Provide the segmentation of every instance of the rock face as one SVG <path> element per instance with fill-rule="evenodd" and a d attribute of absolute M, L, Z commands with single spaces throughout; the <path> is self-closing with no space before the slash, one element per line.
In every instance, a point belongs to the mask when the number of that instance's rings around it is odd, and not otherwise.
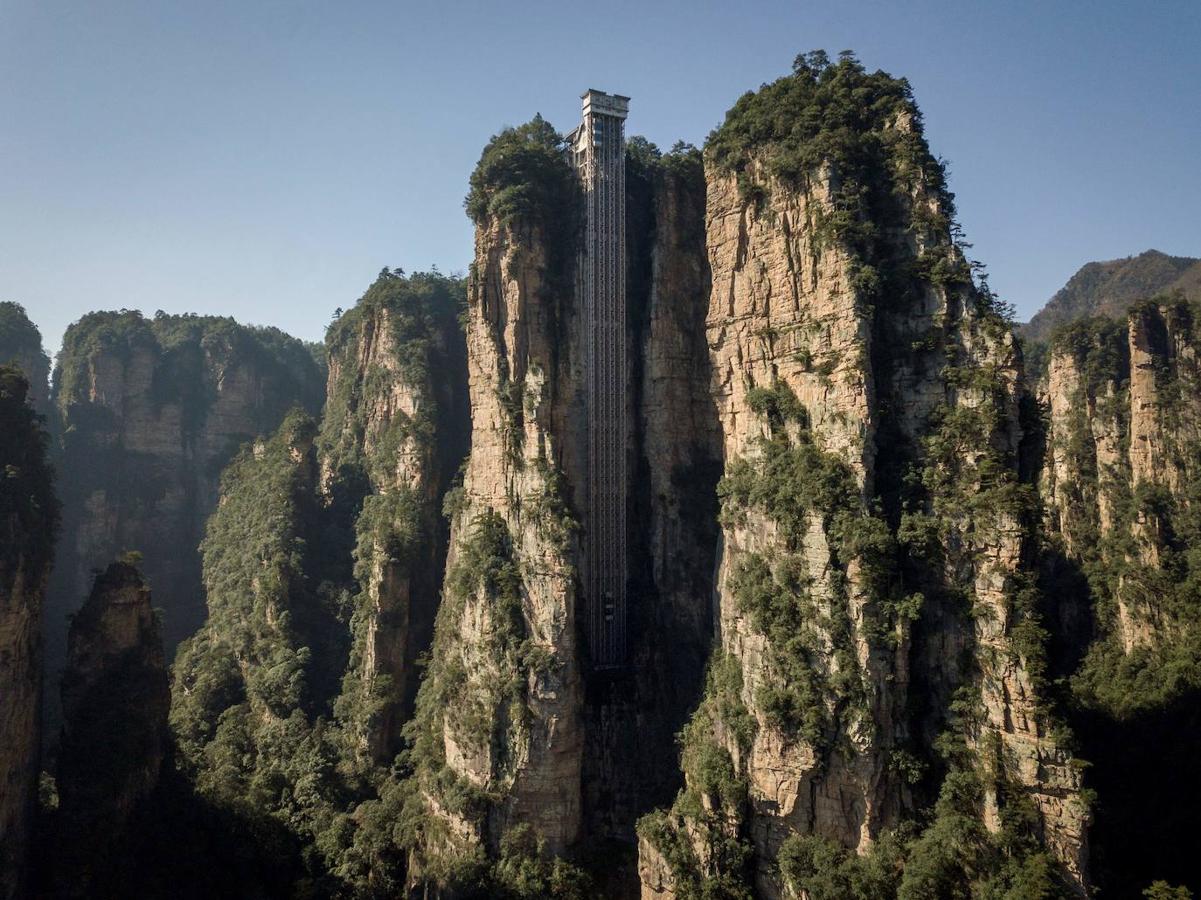
<path fill-rule="evenodd" d="M 725 468 L 718 588 L 721 651 L 713 662 L 705 697 L 683 740 L 686 785 L 671 812 L 648 817 L 640 828 L 643 896 L 685 896 L 705 879 L 736 883 L 745 875 L 762 897 L 799 894 L 812 870 L 779 865 L 785 850 L 817 837 L 863 854 L 921 804 L 938 783 L 920 769 L 933 763 L 974 784 L 968 813 L 984 824 L 983 843 L 1004 830 L 1010 805 L 1031 807 L 1037 834 L 1078 890 L 1085 888 L 1085 812 L 1079 776 L 1054 738 L 1041 694 L 1041 646 L 1024 638 L 1038 626 L 1029 591 L 1031 490 L 1019 478 L 1021 367 L 1009 327 L 974 284 L 948 229 L 953 212 L 940 170 L 925 147 L 916 110 L 902 86 L 845 62 L 808 68 L 740 101 L 707 149 L 707 244 L 712 283 L 707 322 L 712 398 L 721 430 Z M 824 109 L 826 119 L 800 144 L 795 131 L 767 140 L 758 122 L 783 105 Z M 877 98 L 869 116 L 845 109 L 855 144 L 849 149 L 826 131 L 845 93 L 855 89 Z M 936 764 L 929 750 L 940 732 L 959 749 Z"/>
<path fill-rule="evenodd" d="M 411 720 L 420 656 L 428 651 L 448 546 L 442 501 L 466 448 L 465 352 L 457 316 L 463 301 L 463 281 L 434 272 L 409 275 L 385 270 L 356 305 L 331 325 L 327 337 L 330 373 L 324 421 L 319 424 L 299 411 L 290 412 L 275 434 L 241 451 L 222 475 L 221 495 L 201 545 L 208 617 L 201 630 L 181 644 L 174 669 L 171 718 L 182 770 L 202 803 L 232 822 L 254 821 L 276 838 L 248 851 L 288 896 L 319 880 L 322 892 L 394 894 L 404 889 L 404 855 L 394 842 L 405 816 L 397 775 L 406 766 L 404 726 Z"/>
<path fill-rule="evenodd" d="M 1048 340 L 1056 329 L 1081 318 L 1101 315 L 1122 320 L 1131 305 L 1157 294 L 1180 291 L 1188 299 L 1201 300 L 1201 260 L 1187 257 L 1174 257 L 1155 250 L 1149 250 L 1129 258 L 1085 264 L 1023 329 L 1024 336 L 1034 340 Z"/>
<path fill-rule="evenodd" d="M 339 519 L 362 503 L 355 522 L 355 567 L 342 576 L 356 581 L 357 600 L 350 674 L 341 703 L 343 719 L 355 719 L 364 756 L 373 764 L 388 764 L 400 749 L 401 727 L 411 716 L 417 685 L 417 657 L 429 648 L 446 559 L 447 531 L 441 503 L 465 453 L 469 424 L 465 379 L 465 347 L 456 316 L 462 302 L 462 282 L 432 273 L 414 276 L 385 272 L 356 306 L 332 326 L 327 336 L 329 363 L 327 406 L 319 442 L 322 488 L 328 513 Z"/>
<path fill-rule="evenodd" d="M 1047 521 L 1047 567 L 1068 652 L 1060 670 L 1071 673 L 1076 726 L 1099 800 L 1095 831 L 1102 888 L 1115 894 L 1136 893 L 1154 879 L 1193 884 L 1198 874 L 1189 823 L 1169 808 L 1159 815 L 1147 806 L 1148 798 L 1201 785 L 1196 757 L 1177 751 L 1201 741 L 1201 724 L 1192 712 L 1201 693 L 1201 620 L 1197 613 L 1192 545 L 1200 523 L 1197 461 L 1201 452 L 1201 376 L 1197 363 L 1199 309 L 1179 294 L 1156 297 L 1132 306 L 1125 320 L 1083 319 L 1059 330 L 1053 337 L 1045 390 L 1048 428 L 1042 483 Z M 1147 823 L 1132 835 L 1129 822 Z"/>
<path fill-rule="evenodd" d="M 28 317 L 23 307 L 17 303 L 6 301 L 0 303 L 0 365 L 11 365 L 23 372 L 29 384 L 28 396 L 35 409 L 44 414 L 48 409 L 48 400 L 50 365 L 48 357 L 43 348 L 40 333 Z"/>
<path fill-rule="evenodd" d="M 625 671 L 590 677 L 585 705 L 585 826 L 591 840 L 610 840 L 615 848 L 628 847 L 636 819 L 657 805 L 669 802 L 679 786 L 679 772 L 661 762 L 676 755 L 676 735 L 697 703 L 713 632 L 712 580 L 717 538 L 716 481 L 720 471 L 717 423 L 708 397 L 709 363 L 703 324 L 710 276 L 704 248 L 705 182 L 699 152 L 687 148 L 662 155 L 635 139 L 627 156 L 627 221 L 630 384 L 630 509 L 629 664 Z"/>
<path fill-rule="evenodd" d="M 1114 574 L 1108 583 L 1093 579 L 1102 596 L 1099 627 L 1119 643 L 1124 654 L 1152 648 L 1179 637 L 1181 610 L 1172 608 L 1173 592 L 1160 589 L 1155 582 L 1181 561 L 1177 556 L 1194 504 L 1191 493 L 1198 477 L 1195 449 L 1201 446 L 1201 410 L 1195 398 L 1201 382 L 1196 346 L 1196 307 L 1179 295 L 1156 298 L 1133 306 L 1125 323 L 1089 318 L 1059 331 L 1053 343 L 1046 389 L 1049 428 L 1042 490 L 1047 499 L 1050 533 L 1066 557 L 1078 564 L 1102 565 Z"/>
<path fill-rule="evenodd" d="M 579 336 L 571 302 L 575 226 L 574 175 L 557 152 L 557 135 L 537 122 L 493 140 L 511 142 L 511 150 L 546 168 L 547 188 L 565 193 L 561 214 L 545 208 L 532 215 L 483 214 L 477 221 L 475 257 L 468 285 L 466 339 L 472 419 L 471 449 L 461 487 L 446 504 L 451 517 L 451 545 L 446 581 L 429 669 L 418 700 L 418 781 L 431 820 L 412 857 L 410 879 L 440 881 L 451 860 L 498 847 L 502 837 L 514 824 L 528 825 L 551 852 L 562 853 L 580 834 L 583 687 L 577 629 L 576 542 L 569 485 L 578 484 L 584 443 L 579 401 Z M 451 785 L 466 802 L 452 800 L 446 788 Z"/>
<path fill-rule="evenodd" d="M 59 747 L 57 779 L 60 803 L 55 819 L 56 831 L 54 876 L 56 896 L 93 896 L 94 879 L 111 866 L 105 856 L 122 841 L 131 819 L 158 784 L 168 742 L 167 720 L 171 694 L 159 626 L 151 604 L 151 594 L 134 563 L 117 561 L 98 576 L 89 599 L 73 619 L 70 630 L 68 664 L 62 680 L 63 732 Z"/>
<path fill-rule="evenodd" d="M 87 596 L 92 570 L 128 550 L 143 552 L 145 574 L 164 602 L 163 636 L 168 654 L 203 622 L 205 609 L 197 549 L 207 517 L 216 504 L 219 472 L 241 444 L 276 427 L 288 410 L 297 405 L 316 413 L 322 401 L 322 373 L 306 346 L 274 329 L 249 329 L 228 319 L 160 315 L 148 321 L 135 312 L 89 314 L 68 330 L 55 378 L 55 401 L 64 429 L 62 463 L 65 516 L 63 542 L 46 616 L 48 668 L 57 672 L 65 659 L 64 620 Z"/>
<path fill-rule="evenodd" d="M 488 204 L 477 219 L 476 256 L 468 291 L 467 340 L 473 431 L 462 487 L 447 504 L 452 517 L 452 545 L 430 668 L 418 704 L 416 755 L 421 796 L 431 820 L 412 857 L 411 880 L 456 887 L 448 874 L 475 852 L 505 858 L 505 837 L 529 829 L 547 853 L 562 854 L 609 840 L 627 859 L 635 819 L 676 791 L 680 775 L 661 761 L 674 753 L 674 736 L 697 698 L 711 634 L 711 584 L 716 536 L 716 425 L 708 400 L 703 315 L 709 280 L 703 245 L 704 181 L 698 153 L 688 150 L 662 157 L 651 146 L 627 163 L 629 272 L 630 403 L 627 410 L 631 501 L 630 665 L 619 671 L 591 671 L 578 617 L 576 511 L 583 502 L 584 421 L 580 392 L 580 329 L 573 293 L 575 177 L 558 155 L 556 137 L 536 122 L 495 138 L 476 174 L 487 173 L 492 149 L 543 159 L 548 169 L 537 189 L 556 192 L 532 215 L 508 215 Z M 631 893 L 632 864 L 607 866 L 598 888 L 616 896 Z M 510 185 L 480 177 L 481 191 L 503 197 Z"/>
<path fill-rule="evenodd" d="M 28 382 L 18 370 L 0 366 L 0 464 L 5 476 L 0 481 L 0 897 L 7 900 L 28 895 L 28 854 L 37 794 L 40 738 L 39 699 L 42 678 L 41 617 L 58 521 L 58 507 L 47 457 L 47 438 L 28 402 Z"/>

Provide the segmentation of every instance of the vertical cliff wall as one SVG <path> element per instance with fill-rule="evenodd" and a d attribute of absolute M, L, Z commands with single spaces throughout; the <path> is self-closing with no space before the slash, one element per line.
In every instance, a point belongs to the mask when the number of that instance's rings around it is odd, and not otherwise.
<path fill-rule="evenodd" d="M 1201 380 L 1196 357 L 1196 306 L 1180 298 L 1160 297 L 1134 306 L 1125 323 L 1104 319 L 1086 319 L 1060 330 L 1054 339 L 1047 380 L 1048 438 L 1042 486 L 1047 503 L 1049 534 L 1056 551 L 1086 573 L 1098 642 L 1081 676 L 1096 692 L 1092 699 L 1120 708 L 1133 708 L 1148 698 L 1144 690 L 1123 698 L 1126 687 L 1113 678 L 1127 679 L 1167 648 L 1189 644 L 1193 633 L 1191 605 L 1180 592 L 1191 570 L 1185 548 L 1191 541 L 1196 502 L 1197 451 L 1201 444 L 1201 412 L 1196 397 Z M 1180 671 L 1157 687 L 1161 698 L 1191 679 L 1189 672 Z M 1125 670 L 1101 675 L 1102 656 Z"/>
<path fill-rule="evenodd" d="M 707 242 L 712 281 L 707 324 L 712 371 L 711 392 L 723 435 L 722 530 L 718 576 L 720 649 L 711 664 L 705 698 L 683 736 L 685 787 L 670 810 L 640 824 L 643 896 L 690 896 L 706 878 L 736 896 L 744 883 L 763 896 L 799 896 L 827 866 L 853 866 L 876 846 L 889 847 L 915 812 L 933 801 L 971 823 L 970 851 L 982 860 L 1022 828 L 1034 830 L 1024 856 L 1048 846 L 1067 880 L 1082 888 L 1085 860 L 1079 777 L 1056 742 L 1040 679 L 1043 653 L 1030 573 L 1033 491 L 1018 479 L 1020 368 L 1010 327 L 972 278 L 950 229 L 953 210 L 940 167 L 928 152 L 906 84 L 847 60 L 831 65 L 818 57 L 798 60 L 795 74 L 741 99 L 707 145 Z M 929 867 L 940 837 L 933 829 L 908 848 L 916 860 L 903 884 L 880 882 L 876 891 L 933 890 L 970 874 Z"/>
<path fill-rule="evenodd" d="M 627 220 L 630 390 L 629 505 L 629 665 L 623 670 L 596 674 L 587 681 L 585 704 L 586 745 L 583 777 L 586 826 L 590 843 L 607 840 L 603 871 L 634 877 L 634 866 L 616 863 L 631 854 L 634 823 L 639 816 L 672 798 L 679 785 L 679 772 L 661 761 L 676 754 L 675 737 L 698 699 L 712 636 L 712 582 L 717 532 L 716 482 L 719 472 L 716 420 L 708 400 L 709 360 L 703 324 L 710 282 L 704 247 L 705 184 L 699 151 L 682 146 L 665 155 L 640 138 L 633 138 L 627 152 Z M 619 897 L 621 888 L 615 883 L 605 888 Z"/>
<path fill-rule="evenodd" d="M 0 481 L 0 898 L 25 897 L 28 886 L 29 851 L 37 793 L 40 736 L 39 699 L 42 681 L 41 618 L 58 522 L 58 507 L 47 457 L 47 437 L 28 401 L 28 381 L 19 370 L 0 366 L 0 466 L 5 475 Z"/>
<path fill-rule="evenodd" d="M 395 838 L 405 799 L 398 777 L 408 765 L 401 733 L 412 712 L 420 661 L 429 649 L 448 542 L 442 502 L 466 448 L 465 350 L 458 318 L 463 302 L 463 281 L 438 274 L 384 270 L 362 298 L 327 330 L 329 377 L 325 416 L 320 425 L 298 411 L 289 414 L 275 434 L 242 451 L 222 475 L 221 497 L 207 525 L 202 551 L 208 617 L 201 630 L 181 645 L 176 663 L 171 717 L 183 773 L 203 802 L 234 823 L 258 823 L 251 859 L 278 858 L 270 877 L 294 891 L 401 891 L 405 861 Z"/>
<path fill-rule="evenodd" d="M 1137 892 L 1155 879 L 1194 884 L 1199 875 L 1188 837 L 1192 820 L 1165 797 L 1201 784 L 1201 771 L 1185 748 L 1201 740 L 1201 725 L 1194 711 L 1201 688 L 1201 621 L 1196 612 L 1192 547 L 1199 533 L 1197 456 L 1201 448 L 1201 374 L 1197 367 L 1198 308 L 1181 297 L 1163 296 L 1134 305 L 1125 320 L 1085 319 L 1060 329 L 1053 338 L 1046 387 L 1048 437 L 1042 485 L 1047 513 L 1047 575 L 1060 602 L 1066 654 L 1083 754 L 1093 763 L 1089 778 L 1097 794 L 1097 867 L 1102 888 L 1120 893 Z M 1132 835 L 1129 822 L 1143 823 Z"/>
<path fill-rule="evenodd" d="M 35 409 L 44 414 L 48 409 L 50 362 L 43 348 L 40 334 L 21 305 L 8 301 L 0 302 L 0 365 L 10 365 L 20 370 L 29 382 L 28 396 Z"/>
<path fill-rule="evenodd" d="M 430 664 L 419 695 L 413 732 L 419 812 L 410 879 L 446 882 L 473 854 L 498 851 L 504 834 L 524 825 L 550 850 L 560 854 L 578 837 L 581 819 L 580 778 L 583 745 L 581 651 L 577 629 L 576 540 L 569 485 L 580 485 L 583 415 L 579 405 L 579 341 L 571 301 L 580 202 L 575 177 L 559 150 L 561 138 L 541 119 L 494 137 L 473 177 L 468 209 L 476 222 L 475 257 L 469 278 L 466 317 L 472 437 L 462 485 L 446 501 L 451 520 L 451 549 Z"/>
<path fill-rule="evenodd" d="M 65 659 L 65 617 L 86 599 L 93 571 L 128 549 L 144 553 L 144 571 L 163 601 L 163 638 L 168 653 L 204 621 L 205 609 L 197 549 L 207 517 L 216 505 L 219 473 L 241 444 L 276 427 L 287 411 L 297 405 L 316 413 L 322 402 L 322 373 L 306 346 L 274 329 L 252 329 L 226 319 L 160 314 L 150 321 L 135 312 L 89 314 L 68 329 L 55 375 L 54 400 L 63 426 L 62 479 L 65 514 L 63 540 L 47 609 L 46 634 L 49 671 L 57 672 Z"/>
<path fill-rule="evenodd" d="M 134 563 L 114 562 L 97 576 L 91 595 L 71 622 L 67 667 L 62 678 L 63 731 L 57 758 L 58 811 L 54 816 L 53 864 L 45 867 L 52 875 L 54 896 L 77 897 L 108 895 L 104 886 L 109 873 L 118 868 L 110 857 L 126 838 L 130 822 L 158 784 L 168 744 L 167 723 L 170 691 L 160 632 L 149 591 Z"/>
<path fill-rule="evenodd" d="M 342 558 L 333 563 L 343 580 L 354 583 L 351 665 L 339 701 L 339 718 L 357 732 L 364 758 L 373 764 L 389 764 L 401 746 L 401 726 L 410 718 L 417 687 L 417 658 L 429 648 L 445 565 L 447 530 L 441 502 L 466 452 L 469 425 L 465 349 L 457 316 L 464 302 L 462 281 L 432 273 L 410 276 L 385 271 L 357 305 L 330 327 L 327 337 L 329 360 L 328 397 L 318 445 L 326 519 L 342 529 L 353 516 L 353 543 L 343 537 Z"/>

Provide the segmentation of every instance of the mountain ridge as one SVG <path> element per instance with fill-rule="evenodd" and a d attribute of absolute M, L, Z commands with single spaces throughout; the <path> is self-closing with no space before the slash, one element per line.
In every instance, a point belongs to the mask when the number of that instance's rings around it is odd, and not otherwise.
<path fill-rule="evenodd" d="M 1201 299 L 1201 258 L 1170 255 L 1155 249 L 1149 249 L 1139 254 L 1117 259 L 1090 262 L 1083 265 L 1020 330 L 1024 338 L 1039 341 L 1046 340 L 1057 327 L 1087 316 L 1098 315 L 1121 317 L 1136 302 L 1161 293 L 1169 293 L 1179 290 L 1189 299 Z"/>

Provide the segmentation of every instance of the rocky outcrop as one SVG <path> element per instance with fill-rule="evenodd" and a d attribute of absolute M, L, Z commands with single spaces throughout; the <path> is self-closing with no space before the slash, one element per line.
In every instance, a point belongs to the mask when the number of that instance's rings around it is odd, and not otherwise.
<path fill-rule="evenodd" d="M 1197 873 L 1190 825 L 1160 803 L 1152 812 L 1148 799 L 1201 783 L 1194 756 L 1180 751 L 1201 739 L 1195 708 L 1201 689 L 1201 619 L 1197 614 L 1191 546 L 1201 520 L 1197 507 L 1197 458 L 1201 452 L 1200 379 L 1196 361 L 1198 308 L 1177 294 L 1158 297 L 1133 305 L 1124 321 L 1090 317 L 1070 324 L 1053 335 L 1045 391 L 1047 438 L 1041 486 L 1047 518 L 1044 567 L 1059 613 L 1060 641 L 1069 651 L 1056 661 L 1062 673 L 1071 674 L 1073 721 L 1090 768 L 1087 776 L 1098 797 L 1095 829 L 1100 885 L 1108 893 L 1135 894 L 1156 878 L 1191 883 Z"/>
<path fill-rule="evenodd" d="M 30 841 L 37 798 L 40 741 L 39 700 L 42 679 L 41 618 L 58 520 L 58 507 L 47 457 L 47 438 L 28 402 L 29 383 L 20 371 L 0 366 L 0 466 L 5 476 L 0 481 L 0 898 L 6 899 L 27 896 Z"/>
<path fill-rule="evenodd" d="M 418 779 L 430 820 L 412 858 L 411 879 L 438 879 L 446 860 L 498 848 L 501 837 L 514 825 L 528 825 L 551 853 L 563 853 L 580 834 L 583 688 L 577 631 L 576 546 L 569 485 L 580 483 L 583 424 L 576 396 L 579 388 L 579 337 L 572 308 L 573 219 L 557 220 L 544 210 L 532 216 L 483 215 L 477 222 L 475 258 L 468 284 L 466 341 L 472 420 L 471 448 L 461 486 L 446 503 L 451 517 L 451 549 L 430 667 L 418 700 Z M 574 176 L 557 153 L 554 133 L 534 124 L 498 137 L 550 167 L 551 189 L 564 192 L 564 208 L 574 216 Z"/>
<path fill-rule="evenodd" d="M 354 572 L 342 571 L 342 578 L 355 578 L 357 595 L 350 669 L 340 702 L 340 715 L 358 734 L 364 756 L 372 764 L 388 764 L 401 747 L 401 726 L 410 718 L 417 685 L 417 659 L 430 645 L 446 557 L 447 529 L 441 502 L 465 454 L 468 427 L 463 336 L 456 317 L 463 301 L 461 280 L 430 273 L 410 276 L 385 271 L 355 307 L 334 323 L 327 336 L 329 371 L 326 412 L 319 441 L 322 488 L 328 514 L 337 519 L 354 514 L 355 544 L 344 549 L 343 565 L 350 563 L 354 551 Z"/>
<path fill-rule="evenodd" d="M 167 725 L 170 691 L 160 632 L 149 589 L 133 561 L 111 563 L 97 578 L 89 599 L 71 621 L 67 667 L 62 679 L 63 731 L 58 753 L 57 784 L 60 801 L 55 818 L 55 865 L 46 868 L 52 871 L 56 897 L 93 897 L 93 880 L 112 866 L 106 858 L 124 840 L 130 822 L 158 784 L 168 744 Z"/>
<path fill-rule="evenodd" d="M 28 397 L 35 409 L 44 414 L 48 409 L 50 362 L 43 348 L 40 334 L 35 326 L 29 319 L 24 308 L 16 302 L 0 302 L 0 365 L 12 366 L 23 372 L 29 384 Z"/>
<path fill-rule="evenodd" d="M 1060 330 L 1053 341 L 1046 390 L 1049 428 L 1042 489 L 1047 500 L 1049 537 L 1070 561 L 1091 569 L 1099 630 L 1116 640 L 1126 656 L 1138 649 L 1149 651 L 1180 636 L 1180 610 L 1173 608 L 1173 592 L 1157 584 L 1180 560 L 1175 553 L 1193 510 L 1192 487 L 1197 478 L 1196 448 L 1201 447 L 1201 413 L 1195 398 L 1201 379 L 1196 357 L 1195 306 L 1178 296 L 1158 298 L 1133 306 L 1126 323 L 1087 318 Z"/>
<path fill-rule="evenodd" d="M 682 896 L 705 880 L 747 878 L 762 897 L 802 892 L 806 871 L 779 867 L 787 847 L 816 838 L 863 854 L 925 803 L 940 768 L 975 784 L 966 813 L 984 825 L 981 847 L 1006 827 L 1007 806 L 1032 806 L 1038 835 L 1079 890 L 1085 885 L 1085 809 L 1079 774 L 1056 741 L 1042 683 L 1037 611 L 1030 596 L 1032 493 L 1019 477 L 1021 370 L 1012 332 L 972 278 L 949 232 L 953 209 L 906 89 L 880 72 L 870 76 L 850 60 L 828 68 L 821 60 L 739 102 L 707 147 L 707 244 L 712 283 L 707 322 L 712 395 L 723 439 L 722 530 L 717 582 L 721 652 L 712 664 L 705 698 L 683 738 L 686 786 L 671 811 L 650 817 L 641 825 L 643 896 Z M 774 104 L 788 104 L 788 121 L 815 122 L 805 139 L 792 129 L 769 139 Z M 870 116 L 839 107 L 844 90 L 874 95 Z M 842 114 L 855 137 L 823 131 Z M 940 745 L 962 748 L 939 761 L 930 750 L 940 732 Z"/>
<path fill-rule="evenodd" d="M 1130 472 L 1135 491 L 1142 484 L 1160 485 L 1179 497 L 1186 494 L 1186 486 L 1198 475 L 1198 461 L 1187 451 L 1197 445 L 1201 435 L 1196 389 L 1201 382 L 1201 370 L 1197 356 L 1197 306 L 1178 296 L 1137 305 L 1131 311 L 1129 319 L 1130 435 Z M 1151 531 L 1144 536 L 1152 544 L 1158 536 Z M 1155 562 L 1153 554 L 1144 561 Z"/>
<path fill-rule="evenodd" d="M 207 518 L 217 503 L 219 473 L 241 444 L 275 428 L 289 409 L 299 405 L 314 413 L 321 405 L 323 375 L 306 346 L 274 329 L 251 329 L 226 319 L 161 314 L 148 321 L 135 312 L 89 314 L 68 329 L 55 377 L 55 401 L 63 426 L 62 481 L 65 513 L 63 542 L 47 608 L 46 631 L 48 670 L 57 672 L 65 660 L 65 619 L 88 595 L 92 570 L 126 551 L 142 552 L 145 574 L 163 600 L 163 636 L 168 654 L 204 621 L 205 605 L 197 550 Z"/>

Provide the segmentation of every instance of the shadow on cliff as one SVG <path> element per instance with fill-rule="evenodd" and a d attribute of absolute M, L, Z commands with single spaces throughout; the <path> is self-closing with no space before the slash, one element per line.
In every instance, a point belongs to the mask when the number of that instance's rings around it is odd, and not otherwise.
<path fill-rule="evenodd" d="M 1196 840 L 1197 798 L 1201 796 L 1201 759 L 1196 750 L 1201 744 L 1201 689 L 1182 695 L 1167 706 L 1119 721 L 1098 712 L 1078 712 L 1072 725 L 1081 743 L 1081 755 L 1092 763 L 1086 782 L 1097 793 L 1091 837 L 1093 877 L 1105 897 L 1136 897 L 1156 879 L 1188 887 L 1201 894 L 1201 859 Z"/>
<path fill-rule="evenodd" d="M 682 785 L 677 737 L 700 698 L 713 637 L 713 582 L 717 537 L 717 483 L 721 473 L 717 415 L 709 395 L 710 377 L 705 325 L 711 280 L 705 247 L 706 188 L 698 156 L 674 156 L 669 164 L 627 154 L 627 338 L 630 349 L 628 531 L 628 664 L 620 670 L 589 672 L 585 685 L 584 813 L 587 842 L 580 861 L 593 872 L 604 897 L 638 896 L 635 824 L 642 815 L 670 803 Z"/>
<path fill-rule="evenodd" d="M 188 780 L 168 761 L 156 789 L 135 810 L 124 833 L 105 858 L 90 860 L 88 884 L 55 885 L 59 849 L 55 845 L 55 822 L 52 814 L 42 822 L 39 882 L 42 888 L 35 895 L 50 900 L 85 896 L 92 900 L 160 900 L 205 900 L 216 897 L 264 900 L 268 898 L 329 896 L 332 888 L 308 874 L 301 847 L 283 826 L 266 814 L 253 816 L 237 813 L 209 802 L 197 794 Z"/>

